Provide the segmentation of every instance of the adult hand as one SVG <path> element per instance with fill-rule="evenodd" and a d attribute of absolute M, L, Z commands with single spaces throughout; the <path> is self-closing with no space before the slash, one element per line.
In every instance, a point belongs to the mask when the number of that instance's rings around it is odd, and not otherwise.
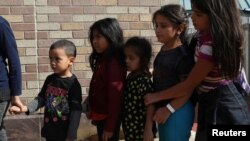
<path fill-rule="evenodd" d="M 12 106 L 9 108 L 9 112 L 11 115 L 23 113 L 28 111 L 27 106 L 23 106 L 22 110 L 20 107 L 16 106 Z"/>
<path fill-rule="evenodd" d="M 21 101 L 19 96 L 12 96 L 11 99 L 11 104 L 12 106 L 16 106 L 20 108 L 21 111 L 25 111 L 25 107 Z"/>
<path fill-rule="evenodd" d="M 170 115 L 171 114 L 169 110 L 165 107 L 162 107 L 160 108 L 156 111 L 154 116 L 153 119 L 153 120 L 159 124 L 164 124 L 166 122 Z"/>
<path fill-rule="evenodd" d="M 102 135 L 103 141 L 107 141 L 113 136 L 113 132 L 109 132 L 104 130 L 103 133 L 103 137 Z"/>

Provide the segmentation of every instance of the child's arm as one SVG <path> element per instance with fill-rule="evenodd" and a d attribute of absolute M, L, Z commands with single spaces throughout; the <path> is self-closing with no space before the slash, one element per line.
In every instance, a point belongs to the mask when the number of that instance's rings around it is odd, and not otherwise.
<path fill-rule="evenodd" d="M 144 130 L 143 140 L 146 141 L 153 141 L 154 139 L 154 135 L 152 130 L 153 128 L 154 123 L 153 118 L 154 113 L 155 109 L 155 106 L 152 104 L 151 104 L 148 106 L 147 107 L 146 122 Z"/>
<path fill-rule="evenodd" d="M 166 107 L 162 107 L 160 108 L 156 111 L 154 116 L 153 119 L 155 121 L 159 124 L 161 124 L 165 123 L 171 114 L 171 111 Z M 169 104 L 173 107 L 175 111 L 182 107 L 185 103 L 189 100 L 190 96 L 192 93 L 191 93 L 187 95 L 182 96 L 184 97 L 179 97 L 172 100 L 171 101 Z"/>
<path fill-rule="evenodd" d="M 183 95 L 187 95 L 192 91 L 193 91 L 196 86 L 202 81 L 213 68 L 214 64 L 212 62 L 205 60 L 203 60 L 199 59 L 189 74 L 187 79 L 183 81 L 168 89 L 166 89 L 162 91 L 156 92 L 152 94 L 148 94 L 144 97 L 144 101 L 146 105 L 157 102 L 162 100 L 175 98 L 185 96 Z"/>
<path fill-rule="evenodd" d="M 81 110 L 73 110 L 75 111 L 71 111 L 69 124 L 69 128 L 68 129 L 66 141 L 74 141 L 77 137 L 77 130 L 79 126 L 81 115 Z"/>
<path fill-rule="evenodd" d="M 81 88 L 80 83 L 75 81 L 75 83 L 73 83 L 72 87 L 69 92 L 69 96 L 70 94 L 72 97 L 69 102 L 70 102 L 70 111 L 69 124 L 68 128 L 66 141 L 73 141 L 77 139 L 77 132 L 79 125 L 82 111 L 82 107 L 81 105 L 82 99 Z"/>

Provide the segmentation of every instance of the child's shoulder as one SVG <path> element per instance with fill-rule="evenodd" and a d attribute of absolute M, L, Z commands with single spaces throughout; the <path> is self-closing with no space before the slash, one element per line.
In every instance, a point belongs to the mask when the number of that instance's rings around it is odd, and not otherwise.
<path fill-rule="evenodd" d="M 80 85 L 80 83 L 76 75 L 74 74 L 73 73 L 71 78 L 74 82 L 75 83 L 79 85 Z"/>

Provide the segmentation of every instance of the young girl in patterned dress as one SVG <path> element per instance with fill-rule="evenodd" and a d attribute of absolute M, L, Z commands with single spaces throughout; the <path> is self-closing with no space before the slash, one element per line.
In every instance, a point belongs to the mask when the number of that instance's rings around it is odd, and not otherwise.
<path fill-rule="evenodd" d="M 126 42 L 124 52 L 125 52 L 127 69 L 131 72 L 128 75 L 126 80 L 125 95 L 123 111 L 123 116 L 122 125 L 126 141 L 153 141 L 155 136 L 154 123 L 152 117 L 154 109 L 153 105 L 145 106 L 143 97 L 147 93 L 153 91 L 152 82 L 150 78 L 151 76 L 148 65 L 149 66 L 151 55 L 152 49 L 150 43 L 146 39 L 138 37 L 132 37 Z"/>

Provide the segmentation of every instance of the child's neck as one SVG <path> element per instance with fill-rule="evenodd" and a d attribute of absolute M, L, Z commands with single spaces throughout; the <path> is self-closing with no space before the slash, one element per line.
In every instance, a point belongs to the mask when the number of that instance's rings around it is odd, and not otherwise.
<path fill-rule="evenodd" d="M 71 77 L 73 75 L 71 71 L 68 71 L 64 73 L 57 73 L 58 77 L 63 78 Z"/>
<path fill-rule="evenodd" d="M 175 41 L 170 41 L 164 44 L 164 46 L 162 48 L 163 51 L 167 51 L 178 47 L 183 44 L 181 42 L 180 40 L 173 40 Z"/>
<path fill-rule="evenodd" d="M 144 72 L 140 70 L 136 70 L 138 71 L 133 71 L 129 73 L 129 76 L 130 78 L 138 75 Z"/>

